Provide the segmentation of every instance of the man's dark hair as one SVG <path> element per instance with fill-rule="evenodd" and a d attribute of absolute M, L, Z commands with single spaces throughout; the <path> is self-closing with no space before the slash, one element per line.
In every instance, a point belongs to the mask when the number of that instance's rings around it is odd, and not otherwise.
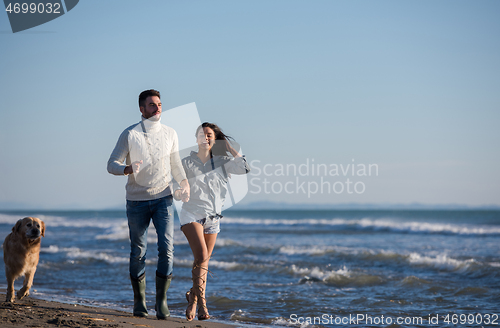
<path fill-rule="evenodd" d="M 148 90 L 146 90 L 140 93 L 139 98 L 139 106 L 142 107 L 146 107 L 144 101 L 149 97 L 153 96 L 157 96 L 161 99 L 159 91 L 152 89 Z"/>

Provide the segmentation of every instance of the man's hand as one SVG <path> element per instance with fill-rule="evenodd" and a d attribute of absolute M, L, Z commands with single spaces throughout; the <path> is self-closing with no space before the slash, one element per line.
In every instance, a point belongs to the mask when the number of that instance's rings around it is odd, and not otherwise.
<path fill-rule="evenodd" d="M 125 175 L 128 175 L 133 173 L 136 174 L 138 173 L 143 162 L 142 160 L 134 162 L 133 163 L 125 167 L 124 172 Z"/>
<path fill-rule="evenodd" d="M 187 179 L 185 179 L 180 182 L 181 192 L 181 200 L 184 202 L 188 202 L 190 198 L 190 187 Z"/>

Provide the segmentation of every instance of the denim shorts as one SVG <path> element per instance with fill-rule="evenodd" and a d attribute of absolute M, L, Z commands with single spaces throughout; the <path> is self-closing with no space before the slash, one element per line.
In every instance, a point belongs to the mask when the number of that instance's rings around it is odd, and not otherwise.
<path fill-rule="evenodd" d="M 196 222 L 202 225 L 204 229 L 204 234 L 216 234 L 220 232 L 220 219 L 223 216 L 217 215 L 204 218 L 200 218 L 190 212 L 183 209 L 179 216 L 180 220 L 181 228 L 185 225 L 191 223 Z"/>

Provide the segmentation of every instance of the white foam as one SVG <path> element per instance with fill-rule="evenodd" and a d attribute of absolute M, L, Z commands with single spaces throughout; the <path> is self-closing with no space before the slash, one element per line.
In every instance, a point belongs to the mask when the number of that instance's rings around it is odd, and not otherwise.
<path fill-rule="evenodd" d="M 86 251 L 76 248 L 72 248 L 72 250 L 68 251 L 67 254 L 68 257 L 74 259 L 90 259 L 101 260 L 110 263 L 129 263 L 129 257 L 123 257 L 113 256 L 106 252 L 102 251 Z"/>
<path fill-rule="evenodd" d="M 341 225 L 350 224 L 355 222 L 351 220 L 339 219 L 308 219 L 306 218 L 298 220 L 286 219 L 265 219 L 245 218 L 247 217 L 239 218 L 233 218 L 224 216 L 223 223 L 235 223 L 245 225 Z"/>
<path fill-rule="evenodd" d="M 49 247 L 41 247 L 40 249 L 40 253 L 52 253 L 52 254 L 60 252 L 60 250 L 58 246 L 54 245 L 50 245 Z"/>
<path fill-rule="evenodd" d="M 127 220 L 125 219 L 92 218 L 74 218 L 68 219 L 67 217 L 48 215 L 41 215 L 35 214 L 35 216 L 42 220 L 45 224 L 47 228 L 54 227 L 66 227 L 85 228 L 90 227 L 101 228 L 105 229 L 112 228 L 117 225 L 127 224 Z M 14 224 L 25 216 L 21 215 L 5 214 L 0 214 L 0 224 Z"/>
<path fill-rule="evenodd" d="M 351 273 L 345 266 L 337 270 L 325 271 L 317 267 L 309 268 L 299 268 L 295 265 L 292 265 L 290 268 L 293 273 L 295 274 L 312 277 L 323 281 L 328 278 L 338 276 L 350 277 Z"/>
<path fill-rule="evenodd" d="M 18 220 L 23 218 L 24 216 L 19 215 L 1 214 L 0 215 L 0 224 L 9 224 L 14 225 Z"/>
<path fill-rule="evenodd" d="M 54 216 L 38 215 L 37 217 L 44 221 L 47 229 L 49 230 L 54 227 L 81 228 L 99 228 L 105 231 L 93 237 L 97 240 L 108 240 L 112 241 L 129 240 L 129 231 L 127 219 L 105 219 L 101 218 L 83 219 L 67 218 L 59 216 Z M 22 216 L 18 215 L 0 214 L 0 224 L 10 224 L 14 225 Z M 157 242 L 157 235 L 153 224 L 151 223 L 148 229 L 148 236 L 147 241 L 152 244 Z M 182 233 L 176 230 L 174 236 L 175 240 L 175 244 L 187 244 L 186 239 Z M 47 249 L 46 252 L 50 252 Z"/>
<path fill-rule="evenodd" d="M 293 246 L 283 246 L 279 248 L 279 252 L 288 255 L 304 255 L 302 254 L 311 255 L 323 255 L 325 254 L 339 251 L 340 247 L 328 246 L 305 246 L 301 247 Z"/>
<path fill-rule="evenodd" d="M 124 257 L 114 256 L 110 254 L 114 251 L 110 250 L 82 250 L 76 247 L 63 248 L 53 245 L 48 246 L 50 247 L 42 247 L 40 250 L 41 253 L 53 253 L 51 254 L 60 253 L 65 253 L 66 257 L 73 260 L 76 259 L 89 259 L 100 260 L 105 261 L 109 263 L 128 263 L 129 259 L 128 257 Z"/>
<path fill-rule="evenodd" d="M 392 259 L 404 261 L 412 265 L 420 265 L 429 266 L 439 270 L 443 270 L 465 272 L 483 267 L 485 264 L 474 259 L 470 259 L 462 260 L 453 258 L 446 254 L 438 254 L 434 256 L 425 255 L 414 252 L 407 254 L 403 254 L 385 250 L 360 249 L 343 247 L 327 246 L 283 246 L 279 248 L 279 252 L 288 255 L 323 255 L 331 252 L 335 252 L 344 255 L 367 257 L 371 258 L 374 257 L 385 260 L 392 260 Z M 336 271 L 323 271 L 318 268 L 304 268 L 300 269 L 293 265 L 291 266 L 292 271 L 297 274 L 307 275 L 318 279 L 325 280 L 329 274 L 332 278 L 336 274 L 340 274 L 350 278 L 350 273 L 345 267 Z M 500 267 L 500 262 L 490 262 L 486 265 L 493 267 Z"/>
<path fill-rule="evenodd" d="M 500 234 L 500 227 L 480 225 L 460 224 L 437 223 L 421 222 L 397 222 L 389 220 L 379 220 L 363 219 L 358 222 L 358 224 L 363 227 L 368 227 L 393 230 L 397 231 L 442 233 L 463 234 L 467 235 L 470 234 L 476 234 L 480 235 L 487 234 Z"/>
<path fill-rule="evenodd" d="M 216 246 L 220 247 L 229 246 L 244 246 L 244 244 L 240 242 L 230 239 L 218 238 L 216 241 Z"/>
<path fill-rule="evenodd" d="M 376 230 L 387 230 L 406 233 L 438 233 L 468 235 L 493 235 L 500 234 L 500 226 L 465 224 L 431 222 L 404 222 L 387 219 L 373 219 L 369 218 L 357 219 L 345 219 L 341 218 L 323 219 L 303 218 L 305 219 L 260 219 L 244 217 L 230 217 L 224 216 L 224 223 L 229 224 L 252 225 L 280 225 L 284 226 L 303 225 L 317 225 L 332 226 L 346 229 L 363 230 L 371 229 Z M 128 238 L 128 228 L 127 219 L 91 218 L 69 219 L 65 217 L 48 215 L 38 215 L 46 224 L 47 228 L 54 227 L 68 227 L 83 228 L 90 227 L 108 229 L 107 233 L 98 235 L 96 239 L 120 240 L 124 240 Z M 23 215 L 4 214 L 0 214 L 0 224 L 15 224 Z"/>
<path fill-rule="evenodd" d="M 351 229 L 367 229 L 380 230 L 385 229 L 399 232 L 418 233 L 442 233 L 472 235 L 483 235 L 500 234 L 500 226 L 461 224 L 438 223 L 430 222 L 403 222 L 385 219 L 371 219 L 367 218 L 351 220 L 345 219 L 313 219 L 309 218 L 299 219 L 252 219 L 243 217 L 239 218 L 224 217 L 224 222 L 230 224 L 253 225 L 281 225 L 285 226 L 300 225 L 322 225 L 343 227 Z"/>
<path fill-rule="evenodd" d="M 275 319 L 271 322 L 273 326 L 274 325 L 279 326 L 299 327 L 309 327 L 310 325 L 308 321 L 306 320 L 301 320 L 302 323 L 301 324 L 297 322 L 295 324 L 291 322 L 291 319 L 284 318 L 280 317 L 280 318 Z"/>
<path fill-rule="evenodd" d="M 47 247 L 41 247 L 40 252 L 43 253 L 51 253 L 53 254 L 63 252 L 69 252 L 74 251 L 79 249 L 75 247 L 65 248 L 61 248 L 55 245 L 51 245 Z"/>
<path fill-rule="evenodd" d="M 113 225 L 109 227 L 107 227 L 107 231 L 103 234 L 96 235 L 94 239 L 101 240 L 128 240 L 129 238 L 129 231 L 128 224 L 126 220 L 121 220 L 123 221 L 118 221 Z"/>
<path fill-rule="evenodd" d="M 239 267 L 242 267 L 242 264 L 235 262 L 231 262 L 219 261 L 212 259 L 209 262 L 209 269 L 213 268 L 217 268 L 225 270 L 232 270 Z M 183 259 L 176 257 L 174 257 L 174 264 L 180 266 L 187 267 L 191 267 L 193 263 L 193 259 L 191 258 L 183 258 Z"/>
<path fill-rule="evenodd" d="M 475 264 L 479 264 L 476 260 L 472 259 L 464 260 L 459 260 L 451 258 L 446 254 L 440 254 L 434 257 L 425 256 L 417 253 L 411 253 L 408 257 L 408 263 L 416 265 L 426 265 L 431 266 L 437 269 L 441 269 L 454 271 L 457 270 L 464 271 L 469 270 L 471 266 Z"/>
<path fill-rule="evenodd" d="M 124 221 L 119 224 L 116 224 L 108 228 L 107 228 L 105 232 L 95 236 L 95 239 L 100 240 L 111 240 L 109 241 L 129 240 L 129 229 L 127 221 Z M 157 241 L 157 234 L 154 226 L 152 222 L 148 228 L 148 233 L 147 238 L 148 244 L 155 244 Z M 180 231 L 176 230 L 174 232 L 174 244 L 179 245 L 188 244 L 188 243 L 184 235 Z"/>
<path fill-rule="evenodd" d="M 335 253 L 341 255 L 368 257 L 374 257 L 391 259 L 397 257 L 403 257 L 403 255 L 389 251 L 381 249 L 382 250 L 376 250 L 364 248 L 356 248 L 337 246 L 316 246 L 312 245 L 300 246 L 294 246 L 288 245 L 279 247 L 279 252 L 288 255 L 316 255 L 316 256 L 329 254 L 330 253 Z"/>
<path fill-rule="evenodd" d="M 75 218 L 69 219 L 65 217 L 40 215 L 39 214 L 38 218 L 45 222 L 46 227 L 64 227 L 87 228 L 92 228 L 92 227 L 105 229 L 110 228 L 118 224 L 121 224 L 120 220 L 114 219 L 92 218 Z"/>
<path fill-rule="evenodd" d="M 227 262 L 214 260 L 210 260 L 209 265 L 211 266 L 209 267 L 214 267 L 227 270 L 232 270 L 242 265 L 236 262 Z"/>
<path fill-rule="evenodd" d="M 323 270 L 317 267 L 309 268 L 298 268 L 294 265 L 292 265 L 291 270 L 296 274 L 303 276 L 299 283 L 314 282 L 322 282 L 328 285 L 332 285 L 341 287 L 345 287 L 351 285 L 358 286 L 377 285 L 383 283 L 384 279 L 380 276 L 349 270 L 345 265 L 337 270 Z"/>

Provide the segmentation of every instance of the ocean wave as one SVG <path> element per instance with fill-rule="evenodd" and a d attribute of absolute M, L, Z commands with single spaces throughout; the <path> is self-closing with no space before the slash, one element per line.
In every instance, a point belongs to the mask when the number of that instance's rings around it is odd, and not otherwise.
<path fill-rule="evenodd" d="M 97 234 L 94 238 L 97 240 L 107 240 L 114 241 L 129 240 L 129 229 L 128 224 L 126 221 L 121 224 L 117 224 L 103 230 L 105 230 L 102 234 Z M 154 226 L 152 222 L 148 228 L 148 233 L 147 238 L 148 244 L 157 244 L 157 234 Z M 174 245 L 182 245 L 189 244 L 183 233 L 177 230 L 174 230 Z"/>
<path fill-rule="evenodd" d="M 70 219 L 66 217 L 61 216 L 45 215 L 34 215 L 38 218 L 42 220 L 45 224 L 47 228 L 52 227 L 64 227 L 87 228 L 91 227 L 96 228 L 104 228 L 102 229 L 110 228 L 118 224 L 119 225 L 124 223 L 127 224 L 127 220 L 114 219 L 92 218 L 83 218 L 79 219 L 73 218 Z M 0 214 L 0 224 L 14 224 L 20 219 L 27 216 L 24 215 L 12 214 Z"/>
<path fill-rule="evenodd" d="M 211 259 L 209 262 L 209 269 L 216 268 L 226 270 L 244 269 L 245 265 L 241 263 L 236 262 L 232 262 L 220 261 Z M 193 259 L 191 258 L 182 258 L 174 257 L 174 263 L 176 266 L 187 267 L 192 267 L 193 263 Z"/>
<path fill-rule="evenodd" d="M 479 276 L 494 274 L 499 274 L 500 263 L 496 262 L 483 262 L 477 259 L 458 259 L 451 257 L 447 254 L 442 254 L 428 255 L 415 252 L 407 253 L 399 253 L 381 249 L 379 250 L 354 248 L 334 246 L 317 246 L 313 245 L 299 246 L 277 246 L 273 249 L 288 256 L 304 255 L 317 256 L 331 256 L 342 257 L 349 261 L 379 262 L 396 265 L 415 266 L 426 267 L 433 270 L 457 272 Z M 316 277 L 323 281 L 324 277 L 312 274 L 312 277 Z M 253 247 L 249 245 L 246 247 Z"/>
<path fill-rule="evenodd" d="M 80 219 L 74 219 L 76 218 L 69 219 L 65 217 L 41 215 L 37 217 L 45 222 L 46 227 L 53 227 L 86 228 L 97 228 L 108 229 L 113 227 L 117 225 L 122 225 L 127 220 L 107 219 L 96 218 L 88 219 L 90 218 Z"/>
<path fill-rule="evenodd" d="M 14 215 L 0 213 L 0 224 L 9 224 L 14 225 L 18 220 L 23 218 L 23 216 L 19 215 Z"/>
<path fill-rule="evenodd" d="M 425 279 L 419 278 L 415 276 L 408 276 L 404 278 L 400 283 L 402 286 L 413 287 L 418 287 L 423 285 L 427 285 L 431 284 L 431 282 Z"/>
<path fill-rule="evenodd" d="M 295 265 L 291 265 L 290 270 L 293 274 L 303 276 L 299 282 L 299 283 L 314 282 L 322 282 L 328 285 L 337 287 L 354 286 L 370 286 L 383 284 L 385 281 L 382 277 L 361 272 L 355 272 L 350 270 L 345 266 L 337 270 L 323 270 L 317 267 L 309 268 L 300 268 Z"/>
<path fill-rule="evenodd" d="M 129 230 L 127 221 L 124 221 L 108 227 L 107 226 L 105 233 L 96 235 L 94 239 L 101 240 L 128 240 L 129 238 Z"/>
<path fill-rule="evenodd" d="M 340 218 L 324 219 L 315 219 L 311 218 L 297 219 L 259 219 L 243 217 L 224 217 L 224 224 L 275 226 L 328 226 L 338 230 L 353 231 L 388 231 L 402 233 L 441 234 L 472 235 L 500 235 L 500 226 L 496 225 L 462 224 L 455 223 L 404 221 L 399 221 L 387 219 L 374 219 L 370 218 L 356 219 L 344 219 Z M 46 223 L 47 228 L 54 227 L 97 228 L 110 230 L 97 236 L 98 239 L 120 240 L 128 238 L 128 224 L 126 218 L 116 218 L 112 219 L 106 218 L 70 218 L 62 216 L 44 215 L 37 216 Z M 14 225 L 23 215 L 6 214 L 0 213 L 0 224 L 9 224 Z"/>
<path fill-rule="evenodd" d="M 112 241 L 129 240 L 129 232 L 128 223 L 125 221 L 124 223 L 115 225 L 105 228 L 103 233 L 97 234 L 94 238 L 97 240 L 107 240 Z M 147 241 L 149 244 L 157 242 L 157 236 L 154 227 L 150 224 L 148 231 Z"/>
<path fill-rule="evenodd" d="M 67 247 L 69 248 L 60 247 L 53 245 L 48 246 L 50 247 L 42 247 L 40 250 L 41 253 L 55 254 L 58 253 L 65 253 L 66 257 L 71 260 L 79 259 L 104 261 L 111 264 L 120 263 L 129 263 L 129 257 L 124 257 L 112 255 L 112 251 L 98 250 L 83 250 L 77 247 Z"/>
<path fill-rule="evenodd" d="M 498 274 L 498 268 L 474 259 L 468 259 L 462 260 L 452 258 L 445 254 L 437 255 L 433 257 L 415 253 L 405 255 L 396 253 L 394 258 L 389 254 L 381 254 L 384 256 L 390 255 L 387 259 L 396 259 L 411 266 L 417 266 L 426 267 L 435 270 L 461 273 L 466 275 L 475 276 L 486 276 L 491 274 L 495 275 Z M 318 267 L 306 268 L 301 268 L 295 265 L 291 265 L 288 270 L 292 274 L 301 276 L 299 283 L 314 282 L 322 282 L 326 284 L 338 287 L 351 286 L 368 286 L 379 285 L 385 283 L 386 279 L 378 275 L 361 271 L 354 271 L 350 270 L 345 266 L 339 269 L 335 270 L 322 269 Z M 407 276 L 399 284 L 409 286 L 417 286 L 429 284 L 432 282 L 413 276 Z"/>
<path fill-rule="evenodd" d="M 363 249 L 343 247 L 329 246 L 281 246 L 278 252 L 289 255 L 313 255 L 317 256 L 331 254 L 348 257 L 354 260 L 388 262 L 392 262 L 398 264 L 408 264 L 412 266 L 417 266 L 428 267 L 436 270 L 451 271 L 470 274 L 485 275 L 497 272 L 500 265 L 498 262 L 482 262 L 476 259 L 456 259 L 444 253 L 431 256 L 413 252 L 408 254 L 382 250 Z"/>
<path fill-rule="evenodd" d="M 225 217 L 223 222 L 227 224 L 256 225 L 271 226 L 275 225 L 282 226 L 292 226 L 296 225 L 309 226 L 330 226 L 342 230 L 392 231 L 402 233 L 423 233 L 446 234 L 473 235 L 500 235 L 500 226 L 465 224 L 442 223 L 430 222 L 406 222 L 384 219 L 371 219 L 367 218 L 361 219 L 313 219 L 309 218 L 299 219 L 260 219 L 238 218 Z"/>
<path fill-rule="evenodd" d="M 73 248 L 61 248 L 55 245 L 51 245 L 48 247 L 41 247 L 40 249 L 40 253 L 49 253 L 53 254 L 68 251 L 75 249 Z"/>
<path fill-rule="evenodd" d="M 286 318 L 280 317 L 281 318 L 277 318 L 272 321 L 272 325 L 278 326 L 297 327 L 308 327 L 310 326 L 308 322 L 304 320 L 305 321 L 301 324 L 297 323 L 292 323 L 290 318 Z"/>
<path fill-rule="evenodd" d="M 240 246 L 245 246 L 245 244 L 231 239 L 225 238 L 218 238 L 216 241 L 216 246 L 219 247 L 223 247 Z"/>
<path fill-rule="evenodd" d="M 261 325 L 267 325 L 272 323 L 273 319 L 267 318 L 260 316 L 256 316 L 253 314 L 249 312 L 239 309 L 233 312 L 230 316 L 230 320 L 232 321 L 248 323 L 255 323 Z"/>
<path fill-rule="evenodd" d="M 108 240 L 112 241 L 129 240 L 129 231 L 127 219 L 101 219 L 97 218 L 89 219 L 69 219 L 65 217 L 55 216 L 38 215 L 37 217 L 44 221 L 46 226 L 46 230 L 50 231 L 54 228 L 97 228 L 102 229 L 102 233 L 97 234 L 93 237 L 97 240 Z M 13 225 L 24 216 L 7 214 L 0 214 L 0 224 L 11 224 Z M 148 237 L 147 239 L 149 244 L 155 244 L 157 241 L 157 235 L 153 224 L 151 223 L 148 229 Z M 187 244 L 187 240 L 181 232 L 176 230 L 174 236 L 174 242 L 176 245 Z"/>
<path fill-rule="evenodd" d="M 289 246 L 282 246 L 278 249 L 280 253 L 288 255 L 325 255 L 329 253 L 336 253 L 346 249 L 342 247 L 328 246 L 309 246 L 305 247 Z"/>
<path fill-rule="evenodd" d="M 317 246 L 313 245 L 301 246 L 281 246 L 278 251 L 283 254 L 290 255 L 312 255 L 316 256 L 333 255 L 344 256 L 352 258 L 353 260 L 376 261 L 391 261 L 400 262 L 405 261 L 406 255 L 393 252 L 392 251 L 354 248 L 337 246 Z"/>
<path fill-rule="evenodd" d="M 129 263 L 129 257 L 125 257 L 115 256 L 105 252 L 87 251 L 83 251 L 78 249 L 67 253 L 67 256 L 73 259 L 80 259 L 95 260 L 104 261 L 111 264 L 120 263 Z"/>
<path fill-rule="evenodd" d="M 241 266 L 241 264 L 237 262 L 228 262 L 213 260 L 212 260 L 208 263 L 210 263 L 210 267 L 214 267 L 227 270 L 233 270 Z"/>
<path fill-rule="evenodd" d="M 429 266 L 439 270 L 451 271 L 455 271 L 465 273 L 469 273 L 478 271 L 488 265 L 486 265 L 474 259 L 460 260 L 449 257 L 447 254 L 439 254 L 434 257 L 427 256 L 419 254 L 414 252 L 407 256 L 407 260 L 410 264 L 414 265 Z"/>

